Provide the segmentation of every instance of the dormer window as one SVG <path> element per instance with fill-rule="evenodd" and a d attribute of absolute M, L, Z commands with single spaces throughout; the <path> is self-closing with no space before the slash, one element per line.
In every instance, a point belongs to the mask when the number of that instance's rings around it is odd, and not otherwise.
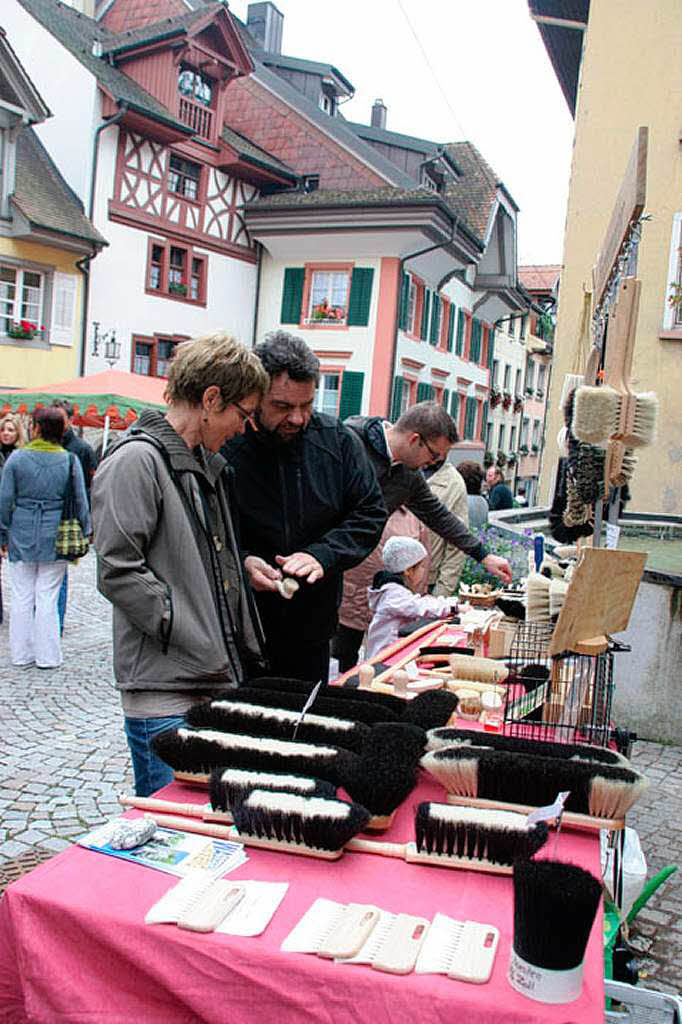
<path fill-rule="evenodd" d="M 440 190 L 440 185 L 429 173 L 424 167 L 422 170 L 420 185 L 434 192 L 438 193 Z"/>
<path fill-rule="evenodd" d="M 193 129 L 196 135 L 208 140 L 213 139 L 213 105 L 215 86 L 214 81 L 190 67 L 184 67 L 179 71 L 178 81 L 179 103 L 179 119 Z"/>
<path fill-rule="evenodd" d="M 322 110 L 330 116 L 335 116 L 337 107 L 337 101 L 334 93 L 323 89 L 320 94 L 319 105 Z"/>

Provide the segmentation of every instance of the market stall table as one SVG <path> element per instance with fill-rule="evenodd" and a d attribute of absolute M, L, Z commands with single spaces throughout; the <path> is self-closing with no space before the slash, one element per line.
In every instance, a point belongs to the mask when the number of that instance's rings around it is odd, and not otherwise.
<path fill-rule="evenodd" d="M 74 846 L 9 886 L 0 904 L 0 1019 L 9 1024 L 31 1021 L 167 1024 L 252 1024 L 253 1020 L 345 1024 L 367 1021 L 378 1024 L 415 1020 L 422 1024 L 492 1024 L 602 1023 L 603 1015 L 602 918 L 599 912 L 587 948 L 583 991 L 579 1000 L 564 1007 L 532 1002 L 513 991 L 506 979 L 512 935 L 513 905 L 511 877 L 412 864 L 372 855 L 349 853 L 333 862 L 249 848 L 249 860 L 229 878 L 290 882 L 288 892 L 265 933 L 255 938 L 238 938 L 222 934 L 195 935 L 170 925 L 144 925 L 144 914 L 177 879 L 169 875 Z M 371 903 L 391 912 L 407 912 L 431 919 L 436 912 L 495 925 L 501 933 L 491 981 L 483 985 L 468 984 L 437 975 L 392 976 L 363 966 L 339 965 L 312 955 L 280 952 L 280 944 L 318 896 L 344 901 Z M 539 854 L 577 863 L 599 876 L 598 834 L 564 831 Z M 443 789 L 426 778 L 400 808 L 392 828 L 380 838 L 401 842 L 414 838 L 414 807 L 423 799 L 443 799 Z M 206 802 L 206 790 L 174 783 L 159 792 L 167 800 Z"/>

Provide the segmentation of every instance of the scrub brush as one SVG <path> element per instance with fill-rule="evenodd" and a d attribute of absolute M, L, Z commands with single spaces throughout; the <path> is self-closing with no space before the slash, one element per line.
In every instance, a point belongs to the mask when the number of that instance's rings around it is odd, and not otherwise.
<path fill-rule="evenodd" d="M 558 617 L 563 606 L 568 588 L 568 583 L 560 579 L 554 579 L 550 581 L 549 596 L 549 615 L 551 621 L 555 621 Z"/>
<path fill-rule="evenodd" d="M 527 579 L 526 604 L 526 621 L 550 623 L 550 589 L 551 581 L 544 575 L 537 573 L 531 573 Z"/>
<path fill-rule="evenodd" d="M 655 441 L 658 413 L 658 399 L 654 392 L 636 394 L 629 392 L 623 393 L 607 385 L 599 387 L 583 386 L 576 390 L 573 419 L 573 433 L 577 439 L 586 443 L 597 444 L 613 439 L 621 441 L 628 447 L 639 447 L 649 445 Z"/>

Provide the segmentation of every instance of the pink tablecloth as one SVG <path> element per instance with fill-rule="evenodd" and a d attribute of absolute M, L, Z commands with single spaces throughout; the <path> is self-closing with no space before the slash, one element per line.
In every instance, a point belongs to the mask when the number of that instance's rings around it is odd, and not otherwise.
<path fill-rule="evenodd" d="M 0 903 L 0 1018 L 5 1024 L 79 1022 L 117 1024 L 254 1024 L 299 1024 L 304 1020 L 313 1024 L 391 1024 L 412 1020 L 421 1024 L 503 1024 L 601 1024 L 603 1017 L 602 925 L 600 912 L 588 945 L 582 997 L 573 1004 L 556 1007 L 535 1003 L 513 992 L 506 979 L 512 933 L 512 878 L 413 864 L 350 852 L 334 863 L 254 849 L 233 878 L 289 881 L 289 890 L 267 930 L 258 938 L 236 938 L 223 935 L 194 935 L 171 926 L 146 926 L 143 914 L 177 880 L 171 876 L 74 846 L 11 885 Z M 375 904 L 387 910 L 432 917 L 438 910 L 452 917 L 495 924 L 502 935 L 490 983 L 478 986 L 433 975 L 390 976 L 361 966 L 343 966 L 309 955 L 280 953 L 280 943 L 317 896 Z M 598 840 L 594 834 L 563 832 L 556 855 L 552 838 L 550 853 L 599 873 Z M 412 839 L 414 806 L 422 799 L 442 799 L 441 788 L 425 780 L 401 809 L 386 839 Z M 205 791 L 175 784 L 160 792 L 168 799 L 206 801 Z"/>

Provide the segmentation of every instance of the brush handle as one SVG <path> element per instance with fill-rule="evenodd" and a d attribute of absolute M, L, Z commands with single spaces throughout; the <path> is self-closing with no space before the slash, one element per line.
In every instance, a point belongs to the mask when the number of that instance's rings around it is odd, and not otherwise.
<path fill-rule="evenodd" d="M 158 811 L 164 813 L 171 813 L 194 818 L 203 818 L 205 813 L 205 806 L 197 804 L 173 802 L 151 798 L 145 798 L 120 794 L 118 798 L 120 805 L 148 811 Z"/>
<path fill-rule="evenodd" d="M 389 681 L 396 671 L 400 670 L 408 663 L 418 657 L 419 652 L 412 650 L 383 672 L 378 675 L 373 682 L 373 688 L 379 683 L 384 683 Z M 431 642 L 439 636 L 452 624 L 447 620 L 435 629 L 431 638 Z M 433 629 L 433 626 L 426 626 L 404 639 L 411 644 L 416 638 L 428 629 Z M 385 657 L 390 656 L 387 652 L 383 652 Z"/>
<path fill-rule="evenodd" d="M 203 773 L 183 771 L 174 771 L 174 780 L 202 786 L 206 786 L 209 782 L 209 773 Z"/>
<path fill-rule="evenodd" d="M 378 662 L 382 662 L 398 653 L 407 646 L 412 644 L 421 636 L 433 630 L 434 624 L 428 623 L 408 636 L 401 638 L 393 644 L 379 652 L 364 662 L 363 665 L 372 665 Z M 357 668 L 353 667 L 345 672 L 330 684 L 334 686 L 341 685 L 349 678 L 357 672 Z M 443 627 L 451 625 L 448 621 Z M 439 629 L 437 634 L 433 635 L 438 635 L 443 631 Z"/>
<path fill-rule="evenodd" d="M 606 829 L 610 831 L 619 831 L 625 827 L 624 819 L 612 819 L 592 816 L 574 812 L 564 812 L 562 816 L 562 826 L 569 826 L 576 829 L 593 830 Z M 469 797 L 448 793 L 446 802 L 457 805 L 476 807 L 487 809 L 499 809 L 528 814 L 537 809 L 536 806 L 491 800 L 475 797 Z"/>
<path fill-rule="evenodd" d="M 234 830 L 228 825 L 215 825 L 202 820 L 171 815 L 154 813 L 147 813 L 145 817 L 154 821 L 159 825 L 163 827 L 201 834 L 220 839 L 231 840 L 235 839 Z"/>
<path fill-rule="evenodd" d="M 346 843 L 345 849 L 352 852 L 365 853 L 401 859 L 405 860 L 407 851 L 407 844 L 403 844 L 388 842 L 382 842 L 353 838 Z"/>
<path fill-rule="evenodd" d="M 495 693 L 504 699 L 507 693 L 507 687 L 490 683 L 485 683 L 478 680 L 473 680 L 448 677 L 445 681 L 445 687 L 450 691 L 455 692 L 460 689 L 469 689 L 474 690 L 478 693 Z"/>

